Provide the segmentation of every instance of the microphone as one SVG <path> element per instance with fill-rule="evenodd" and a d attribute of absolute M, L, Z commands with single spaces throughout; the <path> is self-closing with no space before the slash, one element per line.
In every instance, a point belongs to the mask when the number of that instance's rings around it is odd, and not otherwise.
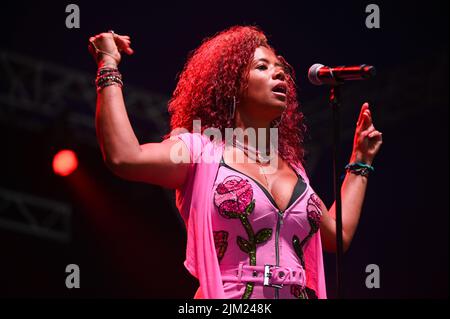
<path fill-rule="evenodd" d="M 348 66 L 328 67 L 321 64 L 313 64 L 309 69 L 308 74 L 308 78 L 311 83 L 315 85 L 320 85 L 324 84 L 333 85 L 343 84 L 344 81 L 353 80 L 363 80 L 368 79 L 376 75 L 376 69 L 372 66 L 364 64 L 356 66 Z"/>

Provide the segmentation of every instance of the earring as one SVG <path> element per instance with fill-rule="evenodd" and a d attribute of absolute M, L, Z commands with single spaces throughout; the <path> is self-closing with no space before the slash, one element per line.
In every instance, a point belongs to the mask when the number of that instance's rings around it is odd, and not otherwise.
<path fill-rule="evenodd" d="M 233 97 L 233 104 L 231 108 L 230 109 L 230 119 L 233 120 L 235 116 L 236 103 L 236 99 L 234 95 Z"/>

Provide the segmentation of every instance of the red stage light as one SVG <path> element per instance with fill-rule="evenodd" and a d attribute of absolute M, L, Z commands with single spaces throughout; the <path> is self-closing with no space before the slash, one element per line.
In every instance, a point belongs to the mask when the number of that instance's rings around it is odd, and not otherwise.
<path fill-rule="evenodd" d="M 71 150 L 61 150 L 54 156 L 53 161 L 53 169 L 55 173 L 56 174 L 62 176 L 67 176 L 74 172 L 78 166 L 78 162 L 76 154 Z"/>

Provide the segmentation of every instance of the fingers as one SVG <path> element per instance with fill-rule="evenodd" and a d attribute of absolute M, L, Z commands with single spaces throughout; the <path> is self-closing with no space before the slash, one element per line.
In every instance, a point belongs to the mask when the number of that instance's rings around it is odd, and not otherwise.
<path fill-rule="evenodd" d="M 96 46 L 100 51 L 111 52 L 113 55 L 116 48 L 119 52 L 124 52 L 129 55 L 133 54 L 134 50 L 131 47 L 131 38 L 127 35 L 121 35 L 111 32 L 105 32 L 98 34 L 89 38 L 90 45 L 89 50 L 92 54 L 93 51 L 97 52 Z M 120 53 L 118 57 L 120 60 Z M 113 40 L 113 42 L 110 41 Z M 94 46 L 94 48 L 91 47 Z"/>
<path fill-rule="evenodd" d="M 372 123 L 372 118 L 371 113 L 369 109 L 368 109 L 364 111 L 363 116 L 364 123 L 368 125 L 369 127 Z"/>
<path fill-rule="evenodd" d="M 361 110 L 357 124 L 357 128 L 358 127 L 362 130 L 367 130 L 372 124 L 372 119 L 371 112 L 369 108 L 369 105 L 366 101 L 366 103 L 364 103 L 361 109 Z"/>
<path fill-rule="evenodd" d="M 378 136 L 381 137 L 382 135 L 382 133 L 376 130 L 375 130 L 370 133 L 368 135 L 369 138 L 378 137 Z"/>
<path fill-rule="evenodd" d="M 117 40 L 131 42 L 131 40 L 129 36 L 125 35 L 121 35 L 109 32 L 104 32 L 99 34 L 98 34 L 89 38 L 90 43 L 91 42 L 99 38 L 112 38 L 116 41 Z"/>
<path fill-rule="evenodd" d="M 358 118 L 357 125 L 360 125 L 362 123 L 363 117 L 364 112 L 369 108 L 369 104 L 367 102 L 362 105 L 360 113 Z"/>
<path fill-rule="evenodd" d="M 124 37 L 120 36 L 116 38 L 116 43 L 118 47 L 119 51 L 124 52 L 130 55 L 134 53 L 134 51 L 131 47 L 131 42 L 129 38 L 130 37 Z"/>
<path fill-rule="evenodd" d="M 377 137 L 381 138 L 382 134 L 381 132 L 375 129 L 373 125 L 371 125 L 371 127 L 366 130 L 362 131 L 360 134 L 360 138 L 364 139 L 367 138 L 372 138 Z"/>
<path fill-rule="evenodd" d="M 133 54 L 134 52 L 133 48 L 132 50 L 131 47 L 131 40 L 129 36 L 125 35 L 123 35 L 115 34 L 114 39 L 118 48 L 119 52 L 124 52 L 129 55 Z"/>
<path fill-rule="evenodd" d="M 376 137 L 381 137 L 382 133 L 375 129 L 374 125 L 373 124 L 371 112 L 369 108 L 369 104 L 367 102 L 362 105 L 357 124 L 357 127 L 359 127 L 360 136 L 365 137 L 371 138 Z"/>
<path fill-rule="evenodd" d="M 361 108 L 361 112 L 363 112 L 368 109 L 369 109 L 369 104 L 370 103 L 367 102 L 363 103 L 363 104 Z"/>

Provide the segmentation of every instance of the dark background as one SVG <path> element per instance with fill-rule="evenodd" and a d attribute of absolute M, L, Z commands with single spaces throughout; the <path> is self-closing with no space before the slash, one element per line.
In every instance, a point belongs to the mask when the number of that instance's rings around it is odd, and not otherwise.
<path fill-rule="evenodd" d="M 381 29 L 367 29 L 365 7 L 372 2 L 357 1 L 280 2 L 212 2 L 205 4 L 166 2 L 152 4 L 143 1 L 97 2 L 77 1 L 81 12 L 81 29 L 66 29 L 65 24 L 67 2 L 16 2 L 1 5 L 0 10 L 1 30 L 0 51 L 41 63 L 49 63 L 54 68 L 62 67 L 65 72 L 85 74 L 95 77 L 96 65 L 86 49 L 89 36 L 112 29 L 118 33 L 131 35 L 136 54 L 124 58 L 120 66 L 126 86 L 169 97 L 176 86 L 176 76 L 185 63 L 188 52 L 196 48 L 203 38 L 236 24 L 256 24 L 266 32 L 272 44 L 296 69 L 300 99 L 309 129 L 309 158 L 320 149 L 314 165 L 307 166 L 313 188 L 330 208 L 332 202 L 331 111 L 327 109 L 327 88 L 309 85 L 306 75 L 309 66 L 316 62 L 333 65 L 368 63 L 377 67 L 377 77 L 370 81 L 350 83 L 344 87 L 342 129 L 352 133 L 362 102 L 369 101 L 375 125 L 383 134 L 384 143 L 374 162 L 376 171 L 370 178 L 360 224 L 350 249 L 345 256 L 345 295 L 349 298 L 448 298 L 448 1 L 413 2 L 399 1 L 377 1 L 381 14 Z M 0 297 L 89 297 L 192 298 L 198 283 L 184 268 L 186 233 L 168 192 L 156 186 L 124 181 L 115 176 L 104 166 L 98 146 L 78 141 L 65 123 L 64 116 L 44 117 L 38 130 L 23 124 L 40 116 L 32 110 L 25 114 L 11 106 L 5 97 L 0 102 L 0 134 L 2 143 L 0 161 L 0 188 L 65 203 L 71 207 L 70 239 L 60 241 L 12 230 L 7 227 L 0 228 Z M 51 158 L 61 146 L 69 146 L 77 151 L 80 166 L 76 173 L 66 178 L 55 176 L 51 168 Z M 81 272 L 81 288 L 69 290 L 65 286 L 65 266 L 73 263 L 79 265 Z M 335 297 L 335 256 L 325 253 L 327 285 L 329 297 Z M 367 264 L 377 264 L 381 270 L 380 289 L 367 289 L 365 285 Z M 341 163 L 343 167 L 349 159 L 353 135 L 343 135 Z M 15 84 L 5 71 L 0 80 L 2 98 Z M 144 132 L 136 132 L 141 143 L 159 141 Z M 66 105 L 66 113 L 79 105 Z M 93 124 L 94 112 L 92 107 L 89 112 Z"/>

